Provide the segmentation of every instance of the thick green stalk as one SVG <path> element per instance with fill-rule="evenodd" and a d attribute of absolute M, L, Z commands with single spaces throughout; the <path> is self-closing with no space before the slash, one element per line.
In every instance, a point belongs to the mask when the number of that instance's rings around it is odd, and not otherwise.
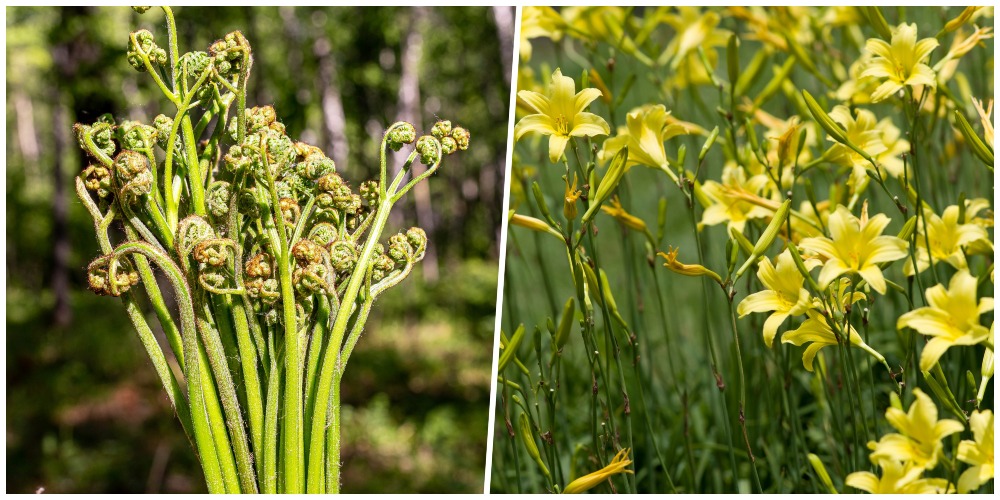
<path fill-rule="evenodd" d="M 136 302 L 135 292 L 131 290 L 122 297 L 127 312 L 162 383 L 169 399 L 181 423 L 186 435 L 191 439 L 192 433 L 192 427 L 190 409 L 184 394 L 159 345 Z"/>
<path fill-rule="evenodd" d="M 284 402 L 285 414 L 283 419 L 284 427 L 283 459 L 285 470 L 285 493 L 303 493 L 303 481 L 304 443 L 302 430 L 304 406 L 303 401 L 303 382 L 301 346 L 297 323 L 288 248 L 284 243 L 282 254 L 278 265 L 285 334 L 285 391 Z M 279 233 L 284 234 L 283 228 Z"/>
<path fill-rule="evenodd" d="M 336 494 L 340 492 L 340 471 L 341 465 L 340 461 L 341 447 L 340 437 L 341 421 L 341 405 L 340 403 L 342 374 L 338 374 L 334 382 L 334 386 L 330 400 L 330 425 L 327 432 L 326 488 L 328 493 Z"/>
<path fill-rule="evenodd" d="M 246 311 L 241 300 L 231 300 L 230 296 L 225 296 L 224 301 L 231 310 L 236 336 L 242 369 L 248 412 L 253 455 L 258 458 L 263 455 L 264 413 L 261 386 L 258 370 L 256 349 L 250 335 Z M 258 477 L 262 470 L 258 459 L 256 466 Z"/>
<path fill-rule="evenodd" d="M 115 249 L 114 255 L 121 256 L 138 253 L 151 260 L 164 271 L 172 284 L 179 307 L 184 357 L 184 373 L 188 386 L 189 406 L 192 410 L 192 423 L 196 446 L 202 459 L 202 464 L 210 491 L 223 491 L 223 482 L 218 461 L 211 460 L 211 455 L 205 453 L 207 448 L 213 446 L 208 417 L 204 412 L 195 410 L 204 407 L 205 401 L 200 371 L 199 348 L 194 311 L 190 291 L 181 271 L 169 257 L 154 250 L 145 243 L 135 242 L 127 242 Z"/>
<path fill-rule="evenodd" d="M 316 421 L 315 416 L 317 379 L 323 352 L 331 347 L 324 342 L 329 316 L 329 301 L 324 298 L 319 300 L 317 319 L 313 329 L 309 345 L 305 388 L 306 394 L 305 407 L 305 428 L 312 436 L 312 429 L 315 424 L 325 426 L 325 421 Z M 310 448 L 306 450 L 306 461 L 309 465 L 308 472 L 314 468 L 310 465 L 315 461 L 325 462 L 325 456 L 312 454 L 314 450 Z M 318 478 L 310 473 L 307 478 L 307 487 L 317 481 L 321 482 L 318 489 L 322 492 L 325 488 L 325 474 Z"/>
<path fill-rule="evenodd" d="M 223 485 L 226 493 L 240 493 L 240 480 L 236 469 L 236 465 L 227 431 L 223 414 L 213 380 L 208 367 L 209 363 L 203 346 L 199 346 L 198 350 L 200 378 L 204 393 L 203 401 L 210 424 L 212 440 L 221 470 Z"/>
<path fill-rule="evenodd" d="M 236 461 L 241 489 L 245 493 L 257 493 L 256 480 L 244 422 L 236 390 L 228 364 L 226 353 L 218 330 L 212 325 L 216 324 L 209 315 L 207 303 L 202 310 L 203 317 L 198 320 L 199 329 L 215 380 L 225 414 L 225 421 L 231 435 L 232 448 Z"/>
<path fill-rule="evenodd" d="M 261 492 L 267 494 L 278 494 L 278 461 L 279 412 L 281 385 L 281 368 L 276 359 L 271 359 L 270 376 L 268 381 L 264 438 L 264 451 L 262 459 L 263 465 L 263 472 L 261 478 Z"/>

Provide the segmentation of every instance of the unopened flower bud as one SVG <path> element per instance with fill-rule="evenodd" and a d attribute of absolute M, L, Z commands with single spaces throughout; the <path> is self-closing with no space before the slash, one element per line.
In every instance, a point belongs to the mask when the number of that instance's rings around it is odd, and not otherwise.
<path fill-rule="evenodd" d="M 434 137 L 425 135 L 420 137 L 417 141 L 415 147 L 420 157 L 420 162 L 425 165 L 429 166 L 437 164 L 440 160 L 441 148 L 440 142 Z"/>
<path fill-rule="evenodd" d="M 213 267 L 219 267 L 224 265 L 228 259 L 228 246 L 234 243 L 233 241 L 225 238 L 211 238 L 202 241 L 195 245 L 193 253 L 194 259 L 198 262 Z"/>
<path fill-rule="evenodd" d="M 442 152 L 447 155 L 450 155 L 457 151 L 457 143 L 451 136 L 447 136 L 441 139 Z"/>
<path fill-rule="evenodd" d="M 432 135 L 439 140 L 442 139 L 450 134 L 452 130 L 452 125 L 450 121 L 446 120 L 441 120 L 434 124 L 431 130 Z"/>
<path fill-rule="evenodd" d="M 126 120 L 119 125 L 115 130 L 119 140 L 123 149 L 140 150 L 144 150 L 151 149 L 155 143 L 157 135 L 157 128 L 134 121 Z"/>
<path fill-rule="evenodd" d="M 316 243 L 308 239 L 301 239 L 294 244 L 291 250 L 292 254 L 299 263 L 304 266 L 308 264 L 321 262 L 324 249 Z"/>
<path fill-rule="evenodd" d="M 396 262 L 401 264 L 411 259 L 413 255 L 413 248 L 410 244 L 406 235 L 402 233 L 398 233 L 389 238 L 389 248 L 388 255 Z"/>
<path fill-rule="evenodd" d="M 319 222 L 309 232 L 308 238 L 317 244 L 326 247 L 328 246 L 339 238 L 339 233 L 335 226 L 327 222 Z"/>
<path fill-rule="evenodd" d="M 380 196 L 377 182 L 373 180 L 369 180 L 363 182 L 359 187 L 359 194 L 362 200 L 370 206 L 378 204 Z"/>
<path fill-rule="evenodd" d="M 155 66 L 161 66 L 167 63 L 167 56 L 166 51 L 157 45 L 151 32 L 143 29 L 132 33 L 129 39 L 127 54 L 127 59 L 130 65 L 135 69 L 141 72 L 147 71 L 143 60 L 143 56 L 148 59 L 151 64 Z"/>
<path fill-rule="evenodd" d="M 340 240 L 333 243 L 330 248 L 331 262 L 335 270 L 341 274 L 346 274 L 352 271 L 357 261 L 358 256 L 358 252 L 355 242 L 348 240 Z"/>
<path fill-rule="evenodd" d="M 390 148 L 396 151 L 400 150 L 404 144 L 412 144 L 416 138 L 416 134 L 414 126 L 409 123 L 404 122 L 391 128 L 387 134 L 387 142 Z"/>
<path fill-rule="evenodd" d="M 231 186 L 228 182 L 222 181 L 215 181 L 209 187 L 206 193 L 206 203 L 209 213 L 218 220 L 224 219 L 229 214 L 229 206 L 231 195 Z"/>
<path fill-rule="evenodd" d="M 323 176 L 336 172 L 336 167 L 333 160 L 321 153 L 319 154 L 312 154 L 305 158 L 306 159 L 296 165 L 296 170 L 300 176 L 312 180 L 316 180 Z"/>
<path fill-rule="evenodd" d="M 153 180 L 148 161 L 145 155 L 131 150 L 124 150 L 114 159 L 114 166 L 115 174 L 120 185 L 120 193 L 123 200 L 130 203 L 151 191 Z"/>
<path fill-rule="evenodd" d="M 294 225 L 297 221 L 301 212 L 301 209 L 295 199 L 291 198 L 281 198 L 279 201 L 279 209 L 286 223 Z"/>
<path fill-rule="evenodd" d="M 406 237 L 413 250 L 414 255 L 417 260 L 421 260 L 426 249 L 428 239 L 424 229 L 417 227 L 413 227 L 406 231 Z"/>
<path fill-rule="evenodd" d="M 207 67 L 211 59 L 207 53 L 202 51 L 194 51 L 186 53 L 181 56 L 178 62 L 181 67 L 186 71 L 188 76 L 194 78 L 198 78 Z"/>
<path fill-rule="evenodd" d="M 272 259 L 269 254 L 261 253 L 254 256 L 244 264 L 244 270 L 248 277 L 253 278 L 267 278 L 271 276 L 272 272 Z"/>
<path fill-rule="evenodd" d="M 85 187 L 89 190 L 97 193 L 100 198 L 105 198 L 112 192 L 111 173 L 108 169 L 102 166 L 94 165 L 90 165 L 80 174 L 83 179 Z"/>
<path fill-rule="evenodd" d="M 470 135 L 469 131 L 464 128 L 460 127 L 456 127 L 451 131 L 451 136 L 455 141 L 457 145 L 458 149 L 463 151 L 468 149 L 470 141 Z"/>

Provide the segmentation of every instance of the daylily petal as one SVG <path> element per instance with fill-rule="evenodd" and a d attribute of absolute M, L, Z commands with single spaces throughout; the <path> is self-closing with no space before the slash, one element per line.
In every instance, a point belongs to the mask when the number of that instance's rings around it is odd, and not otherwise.
<path fill-rule="evenodd" d="M 860 490 L 873 494 L 879 492 L 879 478 L 870 472 L 855 472 L 850 474 L 846 477 L 845 484 Z"/>
<path fill-rule="evenodd" d="M 593 101 L 601 97 L 604 94 L 599 89 L 593 88 L 585 88 L 575 95 L 574 108 L 577 113 L 584 111 Z"/>
<path fill-rule="evenodd" d="M 865 49 L 869 52 L 875 55 L 888 59 L 892 57 L 890 44 L 880 39 L 875 39 L 873 38 L 866 41 Z"/>
<path fill-rule="evenodd" d="M 860 269 L 859 273 L 871 287 L 875 291 L 882 295 L 884 295 L 886 291 L 886 283 L 881 269 L 875 265 L 867 265 Z"/>
<path fill-rule="evenodd" d="M 778 329 L 783 322 L 787 319 L 788 315 L 784 313 L 776 312 L 767 318 L 763 326 L 763 335 L 765 343 L 769 349 L 771 348 Z"/>
<path fill-rule="evenodd" d="M 820 273 L 817 283 L 823 290 L 836 278 L 850 271 L 850 268 L 845 265 L 844 262 L 835 258 L 827 261 Z"/>
<path fill-rule="evenodd" d="M 572 128 L 568 134 L 576 137 L 588 136 L 607 135 L 610 131 L 609 127 L 606 121 L 601 117 L 591 113 L 581 112 L 576 115 L 574 121 Z"/>
<path fill-rule="evenodd" d="M 818 353 L 827 344 L 815 343 L 811 343 L 806 349 L 803 355 L 803 364 L 806 370 L 810 372 L 814 371 L 813 367 L 814 359 Z"/>
<path fill-rule="evenodd" d="M 557 133 L 552 125 L 552 120 L 547 115 L 539 114 L 533 114 L 522 117 L 515 126 L 514 135 L 515 141 L 520 140 L 521 137 L 530 132 L 534 132 L 546 135 L 551 135 Z"/>
<path fill-rule="evenodd" d="M 550 102 L 547 97 L 537 92 L 525 90 L 521 90 L 516 94 L 519 100 L 536 113 L 544 115 L 550 115 Z"/>
<path fill-rule="evenodd" d="M 880 85 L 872 92 L 871 96 L 872 102 L 879 102 L 891 96 L 903 88 L 903 85 L 891 80 L 887 80 Z"/>
<path fill-rule="evenodd" d="M 929 371 L 937 363 L 939 359 L 951 345 L 951 343 L 943 339 L 935 337 L 931 339 L 924 347 L 920 359 L 920 367 L 921 371 Z"/>
<path fill-rule="evenodd" d="M 930 52 L 939 46 L 938 40 L 934 38 L 925 38 L 916 43 L 914 47 L 913 55 L 914 61 L 921 62 L 929 56 Z"/>
<path fill-rule="evenodd" d="M 549 158 L 552 163 L 558 163 L 563 154 L 568 141 L 570 137 L 554 134 L 549 137 Z"/>
<path fill-rule="evenodd" d="M 772 290 L 764 290 L 748 296 L 741 301 L 737 308 L 737 312 L 741 318 L 752 312 L 764 312 L 775 311 L 783 309 L 783 304 L 778 293 Z"/>

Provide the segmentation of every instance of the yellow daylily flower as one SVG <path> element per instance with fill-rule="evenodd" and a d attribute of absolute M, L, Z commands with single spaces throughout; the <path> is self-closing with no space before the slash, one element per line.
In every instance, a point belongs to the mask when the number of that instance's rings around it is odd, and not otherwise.
<path fill-rule="evenodd" d="M 884 295 L 886 291 L 886 283 L 879 264 L 898 260 L 908 255 L 906 241 L 896 237 L 881 234 L 891 220 L 883 214 L 878 214 L 869 219 L 867 213 L 867 204 L 864 204 L 861 219 L 856 217 L 844 206 L 838 205 L 834 213 L 830 215 L 827 224 L 832 238 L 822 237 L 805 238 L 800 243 L 800 247 L 816 252 L 827 259 L 819 276 L 818 284 L 823 289 L 836 278 L 847 273 L 860 275 L 877 292 Z"/>
<path fill-rule="evenodd" d="M 933 69 L 937 75 L 937 80 L 943 84 L 952 78 L 957 69 L 961 58 L 970 51 L 977 46 L 982 45 L 984 40 L 993 38 L 992 27 L 977 28 L 970 34 L 966 36 L 963 29 L 958 31 L 947 54 L 939 61 L 934 65 Z"/>
<path fill-rule="evenodd" d="M 885 149 L 882 153 L 874 156 L 878 164 L 885 169 L 888 173 L 897 178 L 902 177 L 905 164 L 902 160 L 902 155 L 910 150 L 910 145 L 909 141 L 903 138 L 900 129 L 892 122 L 891 118 L 886 117 L 879 121 L 875 128 L 880 134 L 880 139 Z"/>
<path fill-rule="evenodd" d="M 688 129 L 680 123 L 668 123 L 668 117 L 671 113 L 662 105 L 646 105 L 632 110 L 626 116 L 627 125 L 618 127 L 617 135 L 604 141 L 603 148 L 599 155 L 600 161 L 608 161 L 620 150 L 624 147 L 628 147 L 628 160 L 626 166 L 641 165 L 656 168 L 665 168 L 668 164 L 665 151 L 664 142 L 676 136 L 689 133 Z"/>
<path fill-rule="evenodd" d="M 562 9 L 562 15 L 568 25 L 572 28 L 569 32 L 574 37 L 585 40 L 615 42 L 616 35 L 622 32 L 621 24 L 625 17 L 622 7 L 606 6 L 567 6 Z"/>
<path fill-rule="evenodd" d="M 848 67 L 848 74 L 849 78 L 844 81 L 837 90 L 833 93 L 833 97 L 840 101 L 849 102 L 856 105 L 872 103 L 871 96 L 878 85 L 878 81 L 874 79 L 862 77 L 863 72 L 870 65 L 872 58 L 872 54 L 865 52 Z"/>
<path fill-rule="evenodd" d="M 868 443 L 868 447 L 873 451 L 870 457 L 873 462 L 880 463 L 887 461 L 900 461 L 922 470 L 932 470 L 943 455 L 942 439 L 950 435 L 963 430 L 964 426 L 956 420 L 948 419 L 938 420 L 938 410 L 932 399 L 916 387 L 913 392 L 916 398 L 907 412 L 903 412 L 897 396 L 892 392 L 893 404 L 886 410 L 885 418 L 899 433 L 886 434 L 877 443 L 873 441 Z"/>
<path fill-rule="evenodd" d="M 606 135 L 611 131 L 605 119 L 594 114 L 582 111 L 593 101 L 602 95 L 600 90 L 593 88 L 582 89 L 579 93 L 575 93 L 575 83 L 572 78 L 563 76 L 559 68 L 552 75 L 548 97 L 534 91 L 520 90 L 517 98 L 535 113 L 523 117 L 515 126 L 515 141 L 531 131 L 549 136 L 549 160 L 555 164 L 562 156 L 567 143 L 571 137 Z"/>
<path fill-rule="evenodd" d="M 830 215 L 829 210 L 830 205 L 829 200 L 824 200 L 817 203 L 814 208 L 813 204 L 807 201 L 801 202 L 796 216 L 790 217 L 792 230 L 791 240 L 798 245 L 803 238 L 823 236 L 820 228 L 825 227 Z"/>
<path fill-rule="evenodd" d="M 762 189 L 770 182 L 765 174 L 753 175 L 748 179 L 745 171 L 734 162 L 724 167 L 722 175 L 722 183 L 711 180 L 707 181 L 701 186 L 701 190 L 711 202 L 704 210 L 701 223 L 705 225 L 713 225 L 728 221 L 728 230 L 735 229 L 742 233 L 747 220 L 754 218 L 763 218 L 770 217 L 773 211 L 747 201 L 743 194 L 758 196 Z"/>
<path fill-rule="evenodd" d="M 930 257 L 935 263 L 942 261 L 946 262 L 956 269 L 967 269 L 967 263 L 962 247 L 967 247 L 976 242 L 981 245 L 985 245 L 992 250 L 992 244 L 985 229 L 975 224 L 969 223 L 959 223 L 959 206 L 951 205 L 939 216 L 929 209 L 924 209 L 924 216 L 926 221 L 927 231 L 925 236 L 923 223 L 917 223 L 916 248 L 917 272 L 922 272 L 930 266 L 927 243 L 930 243 Z M 909 259 L 904 262 L 904 273 L 911 277 L 914 273 L 913 261 Z"/>
<path fill-rule="evenodd" d="M 574 172 L 572 186 L 570 183 L 568 175 L 564 178 L 566 185 L 565 191 L 563 212 L 567 221 L 571 221 L 575 219 L 578 213 L 576 203 L 583 194 L 581 190 L 577 189 L 578 181 L 578 177 Z"/>
<path fill-rule="evenodd" d="M 809 343 L 803 355 L 803 364 L 806 370 L 812 372 L 815 357 L 822 348 L 838 344 L 837 336 L 823 315 L 813 309 L 806 311 L 808 319 L 795 330 L 786 332 L 782 335 L 782 343 L 790 343 L 797 346 Z M 849 326 L 849 338 L 851 345 L 858 347 L 872 355 L 880 362 L 884 362 L 884 357 L 864 342 L 853 326 Z"/>
<path fill-rule="evenodd" d="M 969 421 L 974 437 L 974 441 L 964 440 L 960 442 L 957 453 L 957 459 L 972 466 L 962 473 L 958 481 L 958 493 L 967 493 L 976 489 L 981 485 L 994 477 L 994 420 L 992 411 L 988 410 L 974 411 L 969 417 Z"/>
<path fill-rule="evenodd" d="M 595 487 L 606 481 L 613 475 L 626 473 L 631 475 L 635 471 L 624 469 L 633 462 L 628 457 L 629 449 L 621 449 L 615 456 L 608 465 L 599 470 L 580 477 L 569 483 L 564 489 L 562 493 L 567 494 L 571 494 L 582 493 Z"/>
<path fill-rule="evenodd" d="M 743 21 L 742 23 L 749 31 L 740 35 L 743 40 L 757 40 L 763 43 L 767 50 L 774 50 L 788 53 L 789 49 L 785 34 L 801 45 L 807 45 L 812 42 L 813 38 L 809 20 L 814 17 L 809 7 L 797 6 L 753 6 L 749 7 L 734 6 L 725 8 L 728 14 Z"/>
<path fill-rule="evenodd" d="M 984 110 L 983 100 L 972 99 L 978 114 L 979 114 L 984 131 L 984 138 L 986 143 L 990 148 L 994 147 L 994 126 L 991 117 L 993 109 L 993 100 L 989 100 Z"/>
<path fill-rule="evenodd" d="M 891 118 L 886 117 L 876 123 L 874 114 L 866 110 L 858 109 L 854 118 L 846 106 L 838 105 L 831 111 L 830 116 L 845 128 L 845 134 L 848 140 L 874 158 L 879 167 L 879 174 L 885 178 L 886 172 L 897 178 L 902 176 L 905 164 L 902 160 L 902 155 L 910 150 L 910 143 L 902 137 L 901 131 L 894 124 Z M 855 150 L 828 137 L 833 143 L 826 155 L 833 162 L 853 169 L 848 183 L 854 193 L 862 192 L 871 181 L 865 171 L 873 169 L 872 164 Z"/>
<path fill-rule="evenodd" d="M 562 17 L 551 7 L 525 6 L 522 11 L 520 38 L 520 50 L 521 62 L 530 60 L 532 52 L 532 46 L 530 40 L 534 38 L 545 37 L 557 42 L 562 38 L 566 25 Z"/>
<path fill-rule="evenodd" d="M 876 56 L 862 74 L 862 77 L 886 78 L 872 95 L 872 102 L 879 102 L 894 94 L 906 86 L 924 85 L 935 88 L 936 80 L 934 71 L 924 63 L 930 54 L 939 44 L 935 38 L 927 38 L 917 41 L 917 25 L 903 23 L 893 30 L 891 44 L 879 39 L 869 39 L 866 43 L 866 50 Z"/>
<path fill-rule="evenodd" d="M 750 295 L 743 299 L 738 306 L 737 311 L 741 318 L 753 312 L 773 312 L 765 321 L 763 328 L 764 342 L 771 348 L 778 328 L 787 317 L 805 314 L 812 306 L 812 297 L 803 286 L 804 278 L 798 269 L 790 253 L 787 249 L 775 258 L 775 266 L 766 258 L 760 261 L 757 275 L 760 281 L 767 289 Z M 808 271 L 819 264 L 819 260 L 809 259 L 804 262 Z"/>
<path fill-rule="evenodd" d="M 953 493 L 954 489 L 949 486 L 947 480 L 935 478 L 919 478 L 924 469 L 895 460 L 882 460 L 878 464 L 882 470 L 881 478 L 868 471 L 850 473 L 847 477 L 844 484 L 873 494 L 930 494 Z"/>
<path fill-rule="evenodd" d="M 610 200 L 610 206 L 604 203 L 601 207 L 602 211 L 618 220 L 622 224 L 636 231 L 646 233 L 647 227 L 644 221 L 627 212 L 622 206 L 618 197 L 616 196 Z"/>
<path fill-rule="evenodd" d="M 705 276 L 713 280 L 721 285 L 723 283 L 721 277 L 713 271 L 699 264 L 684 264 L 677 260 L 679 249 L 675 248 L 669 248 L 667 253 L 661 252 L 657 254 L 665 259 L 664 266 L 671 271 L 680 275 L 696 277 L 699 276 Z"/>
<path fill-rule="evenodd" d="M 729 31 L 717 28 L 722 17 L 715 11 L 702 12 L 698 7 L 690 6 L 677 7 L 679 14 L 670 14 L 662 16 L 663 21 L 675 29 L 676 34 L 659 58 L 659 63 L 665 65 L 669 63 L 669 67 L 674 70 L 673 78 L 667 80 L 667 84 L 677 88 L 685 88 L 691 85 L 705 84 L 712 80 L 697 54 L 697 49 L 701 46 L 705 51 L 706 57 L 713 67 L 718 58 L 715 47 L 724 46 L 728 41 Z"/>
<path fill-rule="evenodd" d="M 975 345 L 987 339 L 989 335 L 989 329 L 979 323 L 979 316 L 994 310 L 994 300 L 991 296 L 983 298 L 977 302 L 977 279 L 965 269 L 960 269 L 951 279 L 947 290 L 941 283 L 926 290 L 928 306 L 919 308 L 902 315 L 897 322 L 897 329 L 909 327 L 921 333 L 932 337 L 923 348 L 920 361 L 920 370 L 929 371 L 949 347 L 956 345 Z"/>

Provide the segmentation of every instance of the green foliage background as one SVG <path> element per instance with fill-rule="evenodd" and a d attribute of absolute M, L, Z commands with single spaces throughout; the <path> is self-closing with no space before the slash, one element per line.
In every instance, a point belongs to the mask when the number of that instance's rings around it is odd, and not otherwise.
<path fill-rule="evenodd" d="M 460 157 L 450 158 L 426 186 L 433 230 L 428 231 L 438 268 L 419 272 L 379 302 L 344 383 L 344 490 L 350 492 L 481 492 L 486 450 L 490 367 L 508 111 L 513 8 L 182 8 L 176 10 L 181 51 L 205 50 L 209 43 L 236 29 L 243 31 L 255 50 L 248 105 L 273 104 L 289 135 L 320 146 L 338 161 L 338 169 L 353 185 L 378 173 L 378 144 L 383 128 L 401 117 L 402 65 L 408 44 L 417 41 L 419 93 L 416 128 L 427 130 L 439 115 L 471 130 L 473 147 Z M 72 122 L 93 122 L 101 113 L 148 121 L 159 112 L 163 98 L 147 77 L 131 69 L 124 58 L 128 31 L 147 28 L 165 45 L 165 25 L 158 9 L 140 16 L 127 7 L 55 8 L 7 7 L 7 282 L 7 490 L 15 492 L 175 492 L 204 492 L 200 469 L 119 302 L 86 292 L 86 264 L 99 253 L 87 215 L 73 194 L 72 179 L 85 165 L 71 133 Z M 346 120 L 340 133 L 348 149 L 330 152 L 337 139 L 327 131 L 329 90 L 338 92 Z M 418 224 L 414 196 L 410 195 L 389 230 Z"/>

